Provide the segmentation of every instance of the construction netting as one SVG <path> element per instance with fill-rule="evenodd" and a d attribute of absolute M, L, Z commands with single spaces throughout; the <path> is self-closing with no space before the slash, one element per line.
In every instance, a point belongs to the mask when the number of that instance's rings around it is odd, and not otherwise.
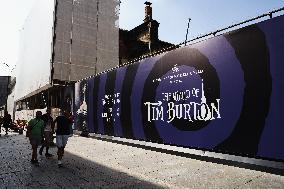
<path fill-rule="evenodd" d="M 56 12 L 56 23 L 55 32 L 56 36 L 54 48 L 54 72 L 53 79 L 64 81 L 76 81 L 113 67 L 118 66 L 118 45 L 119 39 L 118 14 L 119 0 L 58 0 Z"/>

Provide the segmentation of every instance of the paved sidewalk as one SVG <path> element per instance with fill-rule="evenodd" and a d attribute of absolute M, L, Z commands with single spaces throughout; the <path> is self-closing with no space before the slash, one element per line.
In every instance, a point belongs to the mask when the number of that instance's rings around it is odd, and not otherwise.
<path fill-rule="evenodd" d="M 57 167 L 56 156 L 50 159 L 40 156 L 40 167 L 36 167 L 30 164 L 30 147 L 28 141 L 24 135 L 10 134 L 9 135 L 0 137 L 0 188 L 277 188 L 281 189 L 284 188 L 284 176 L 281 176 L 257 171 L 218 164 L 186 158 L 128 146 L 99 140 L 90 138 L 85 138 L 74 136 L 70 138 L 67 146 L 62 168 Z M 50 152 L 56 155 L 56 148 L 51 148 Z"/>

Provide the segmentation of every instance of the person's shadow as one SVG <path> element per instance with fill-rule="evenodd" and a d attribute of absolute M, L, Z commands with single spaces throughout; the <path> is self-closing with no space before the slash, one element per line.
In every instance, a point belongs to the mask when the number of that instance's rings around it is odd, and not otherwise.
<path fill-rule="evenodd" d="M 25 187 L 32 188 L 132 188 L 164 188 L 160 186 L 134 177 L 126 173 L 115 170 L 83 158 L 67 152 L 65 152 L 65 159 L 63 167 L 59 168 L 58 169 L 57 164 L 56 155 L 51 159 L 46 159 L 43 155 L 40 159 L 40 166 L 38 167 L 34 166 L 28 171 L 25 173 L 31 178 L 26 180 L 27 182 L 23 183 Z"/>

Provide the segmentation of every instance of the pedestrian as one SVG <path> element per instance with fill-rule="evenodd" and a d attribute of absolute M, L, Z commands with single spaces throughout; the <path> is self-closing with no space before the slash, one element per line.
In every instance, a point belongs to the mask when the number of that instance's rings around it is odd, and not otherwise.
<path fill-rule="evenodd" d="M 69 118 L 68 115 L 68 111 L 64 110 L 55 120 L 55 121 L 53 122 L 57 124 L 56 135 L 56 143 L 58 150 L 57 154 L 58 156 L 58 166 L 61 167 L 62 165 L 62 159 L 64 155 L 64 149 L 67 143 L 68 139 L 70 135 L 70 128 L 72 123 Z"/>
<path fill-rule="evenodd" d="M 27 131 L 27 137 L 29 137 L 30 143 L 32 147 L 32 156 L 31 163 L 38 165 L 39 163 L 37 157 L 37 149 L 38 147 L 41 143 L 43 135 L 44 127 L 44 122 L 41 118 L 42 114 L 41 110 L 36 112 L 36 117 L 28 122 Z"/>
<path fill-rule="evenodd" d="M 2 131 L 1 127 L 3 123 L 3 118 L 4 117 L 0 116 L 0 138 L 1 136 L 1 129 Z"/>
<path fill-rule="evenodd" d="M 3 126 L 5 129 L 5 133 L 6 131 L 5 135 L 8 135 L 8 130 L 11 126 L 12 122 L 11 115 L 6 111 L 5 110 L 3 121 Z"/>
<path fill-rule="evenodd" d="M 51 116 L 51 109 L 48 107 L 45 114 L 43 114 L 41 118 L 44 122 L 44 140 L 42 145 L 39 151 L 39 153 L 41 156 L 44 149 L 44 147 L 46 147 L 46 151 L 45 155 L 48 159 L 48 157 L 52 157 L 53 155 L 48 152 L 50 144 L 53 138 L 54 129 L 53 118 Z"/>
<path fill-rule="evenodd" d="M 74 126 L 74 120 L 75 118 L 71 111 L 69 111 L 68 116 L 69 119 L 71 123 L 70 132 L 70 136 L 74 135 L 73 134 Z"/>

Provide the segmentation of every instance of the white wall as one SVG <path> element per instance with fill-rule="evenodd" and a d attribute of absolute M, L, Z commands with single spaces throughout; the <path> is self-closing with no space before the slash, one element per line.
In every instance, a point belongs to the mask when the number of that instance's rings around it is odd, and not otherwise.
<path fill-rule="evenodd" d="M 37 1 L 31 12 L 26 20 L 23 28 L 21 31 L 21 37 L 19 51 L 18 61 L 16 69 L 17 75 L 17 82 L 15 92 L 15 101 L 29 94 L 30 93 L 43 87 L 50 83 L 51 67 L 52 42 L 53 38 L 53 31 L 54 9 L 55 5 L 54 0 L 37 0 Z"/>

